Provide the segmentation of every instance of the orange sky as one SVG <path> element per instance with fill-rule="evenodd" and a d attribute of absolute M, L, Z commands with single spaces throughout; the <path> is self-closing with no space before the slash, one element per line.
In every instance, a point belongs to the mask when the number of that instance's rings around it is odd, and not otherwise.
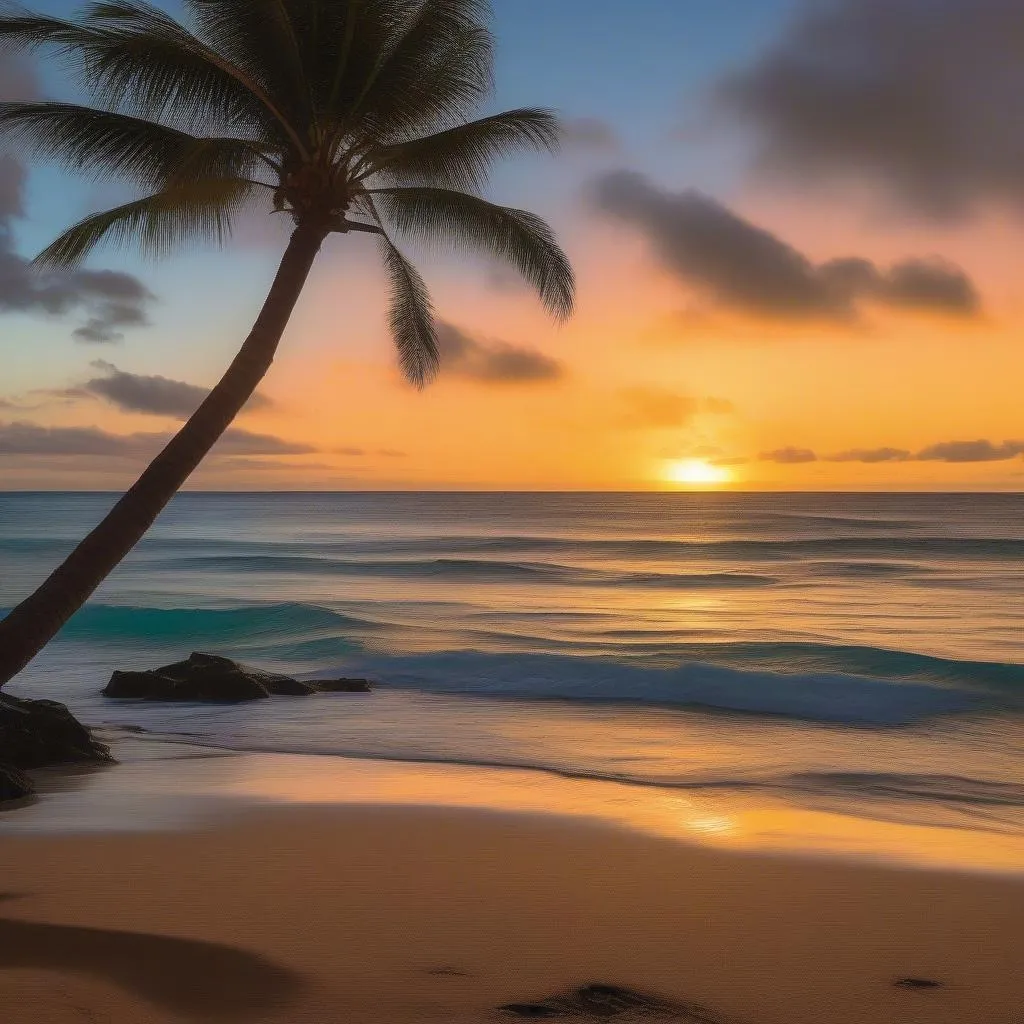
<path fill-rule="evenodd" d="M 572 146 L 557 159 L 531 159 L 499 177 L 495 197 L 537 209 L 553 221 L 579 273 L 579 307 L 574 320 L 560 328 L 547 321 L 533 298 L 504 272 L 418 253 L 440 317 L 470 340 L 472 359 L 447 365 L 436 383 L 420 394 L 399 381 L 384 324 L 386 293 L 373 246 L 364 239 L 333 239 L 321 258 L 262 393 L 272 401 L 240 418 L 239 428 L 270 438 L 238 455 L 212 457 L 191 482 L 196 488 L 426 488 L 621 489 L 674 488 L 672 462 L 698 460 L 729 465 L 730 487 L 756 489 L 1022 489 L 1024 460 L 1008 442 L 1024 441 L 1019 395 L 1024 373 L 1024 300 L 1015 267 L 1024 226 L 1019 215 L 993 203 L 971 218 L 942 222 L 886 207 L 881 195 L 864 187 L 830 192 L 760 185 L 709 141 L 669 131 L 668 106 L 647 112 L 646 134 L 638 145 L 625 116 L 608 114 L 617 100 L 610 82 L 545 85 L 573 117 L 605 117 L 608 141 Z M 156 268 L 104 253 L 95 265 L 129 268 L 155 293 L 149 326 L 103 346 L 72 341 L 69 322 L 9 313 L 0 336 L 0 488 L 122 488 L 133 480 L 156 441 L 143 439 L 123 452 L 112 450 L 128 434 L 167 434 L 181 422 L 173 416 L 129 411 L 81 389 L 91 379 L 116 371 L 210 387 L 226 366 L 261 303 L 283 237 L 248 224 L 229 252 L 191 254 Z M 939 255 L 964 273 L 979 294 L 980 311 L 968 317 L 857 300 L 852 319 L 773 316 L 747 308 L 672 265 L 650 230 L 596 209 L 587 192 L 595 178 L 621 167 L 645 167 L 651 193 L 673 203 L 694 185 L 752 228 L 769 233 L 818 268 L 835 257 L 864 257 L 883 270 L 902 259 Z M 34 173 L 13 231 L 21 252 L 37 249 L 79 206 L 96 202 L 96 189 L 64 201 L 67 180 Z M 479 368 L 510 345 L 537 369 L 529 379 L 495 381 Z M 921 452 L 955 442 L 986 442 L 994 457 L 971 461 L 920 458 Z M 897 448 L 907 456 L 893 461 L 832 461 L 837 453 Z M 521 77 L 498 98 L 511 103 L 537 101 L 521 61 Z M 715 31 L 721 65 L 731 35 L 711 20 L 701 30 Z M 668 75 L 671 55 L 667 48 L 643 75 Z M 12 423 L 51 433 L 27 446 Z M 86 438 L 85 450 L 66 432 L 75 427 L 116 437 Z M 280 440 L 310 449 L 302 454 L 280 454 Z M 815 453 L 797 462 L 786 453 Z"/>

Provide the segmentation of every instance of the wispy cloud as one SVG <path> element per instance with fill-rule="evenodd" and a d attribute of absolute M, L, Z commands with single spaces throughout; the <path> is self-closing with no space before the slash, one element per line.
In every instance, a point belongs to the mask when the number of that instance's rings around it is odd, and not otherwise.
<path fill-rule="evenodd" d="M 798 447 L 787 447 L 759 454 L 759 460 L 784 464 L 798 464 L 820 461 L 840 463 L 858 463 L 871 464 L 917 462 L 975 463 L 1008 461 L 1024 455 L 1024 441 L 1010 440 L 997 443 L 986 440 L 948 441 L 935 443 L 916 452 L 896 447 L 883 447 L 867 449 L 851 449 L 832 454 L 819 455 L 811 449 Z"/>
<path fill-rule="evenodd" d="M 761 453 L 758 457 L 760 461 L 771 462 L 779 464 L 791 465 L 811 463 L 818 460 L 817 454 L 809 449 L 789 446 L 778 449 Z"/>
<path fill-rule="evenodd" d="M 917 212 L 944 217 L 965 213 L 980 200 L 1001 199 L 1024 205 L 1024 177 L 1021 173 L 1024 132 L 1021 104 L 1024 30 L 1020 0 L 837 0 L 806 5 L 787 33 L 768 52 L 721 84 L 716 105 L 753 133 L 759 146 L 759 166 L 766 173 L 796 181 L 870 179 Z"/>
<path fill-rule="evenodd" d="M 624 426 L 642 428 L 675 428 L 688 425 L 701 414 L 726 415 L 733 411 L 733 404 L 725 399 L 713 397 L 696 397 L 657 387 L 634 387 L 621 390 L 620 396 L 626 407 L 626 411 L 620 420 Z"/>
<path fill-rule="evenodd" d="M 108 402 L 124 412 L 140 413 L 187 419 L 210 393 L 208 388 L 160 376 L 135 374 L 121 370 L 110 362 L 98 360 L 90 364 L 102 374 L 74 387 L 48 391 L 48 395 L 57 398 L 98 398 Z M 257 392 L 247 404 L 246 411 L 269 408 L 273 402 Z"/>
<path fill-rule="evenodd" d="M 610 154 L 618 153 L 621 149 L 621 143 L 615 130 L 608 122 L 598 118 L 585 117 L 583 118 L 569 118 L 563 122 L 562 143 L 567 150 L 574 151 Z"/>
<path fill-rule="evenodd" d="M 448 322 L 440 321 L 437 325 L 437 337 L 440 353 L 442 374 L 458 376 L 486 384 L 524 384 L 552 382 L 563 377 L 566 371 L 561 363 L 536 349 L 495 340 L 481 340 Z"/>
<path fill-rule="evenodd" d="M 14 221 L 25 214 L 24 196 L 27 174 L 24 166 L 10 155 L 0 154 L 0 313 L 22 313 L 61 316 L 76 315 L 81 322 L 72 332 L 75 339 L 87 343 L 111 343 L 122 339 L 124 330 L 149 324 L 148 311 L 156 297 L 135 275 L 107 270 L 39 270 L 15 250 Z M 0 100 L 30 100 L 39 97 L 38 85 L 31 65 L 5 56 L 0 71 Z"/>
<path fill-rule="evenodd" d="M 0 456 L 30 455 L 37 456 L 62 456 L 73 455 L 136 458 L 153 457 L 172 435 L 159 433 L 114 434 L 95 427 L 50 427 L 23 421 L 0 424 Z M 213 450 L 218 455 L 286 456 L 311 454 L 319 451 L 316 447 L 303 443 L 290 441 L 271 435 L 254 433 L 232 427 L 224 435 Z"/>
<path fill-rule="evenodd" d="M 791 320 L 815 318 L 847 323 L 855 319 L 861 304 L 867 302 L 957 316 L 976 316 L 980 311 L 980 298 L 972 281 L 958 266 L 937 257 L 905 259 L 885 269 L 862 257 L 843 257 L 818 264 L 779 237 L 741 217 L 716 200 L 697 191 L 671 192 L 659 188 L 638 173 L 620 170 L 597 179 L 591 193 L 598 210 L 637 229 L 647 240 L 661 265 L 684 282 L 702 288 L 722 306 L 766 317 Z"/>

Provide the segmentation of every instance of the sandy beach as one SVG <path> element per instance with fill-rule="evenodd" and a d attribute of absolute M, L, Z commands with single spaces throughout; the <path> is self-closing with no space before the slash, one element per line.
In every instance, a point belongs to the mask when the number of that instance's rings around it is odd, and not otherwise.
<path fill-rule="evenodd" d="M 275 755 L 238 755 L 160 743 L 128 742 L 118 747 L 125 764 L 102 772 L 45 779 L 43 800 L 0 817 L 4 896 L 0 926 L 0 1004 L 5 1022 L 340 1021 L 370 1024 L 519 1020 L 499 1007 L 541 1001 L 591 983 L 622 986 L 676 1005 L 675 1019 L 773 1024 L 1004 1024 L 1024 1020 L 1019 951 L 1024 934 L 1024 871 L 956 869 L 874 856 L 799 855 L 759 843 L 741 811 L 730 829 L 695 817 L 645 799 L 643 789 L 529 773 Z M 931 987 L 894 984 L 903 978 L 939 983 Z"/>

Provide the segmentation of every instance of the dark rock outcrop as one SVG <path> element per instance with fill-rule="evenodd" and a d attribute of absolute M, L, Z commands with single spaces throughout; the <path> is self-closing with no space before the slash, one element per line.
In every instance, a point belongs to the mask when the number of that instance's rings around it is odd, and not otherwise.
<path fill-rule="evenodd" d="M 69 763 L 114 762 L 108 747 L 94 739 L 89 730 L 77 720 L 63 704 L 48 700 L 28 700 L 2 695 L 0 699 L 0 757 L 4 762 L 25 770 Z"/>
<path fill-rule="evenodd" d="M 312 681 L 318 692 L 330 693 L 347 692 L 371 692 L 373 688 L 371 681 L 363 678 L 340 678 L 325 680 L 316 680 Z"/>
<path fill-rule="evenodd" d="M 352 679 L 301 681 L 286 675 L 249 668 L 225 657 L 194 652 L 186 660 L 149 671 L 114 672 L 102 694 L 110 698 L 158 701 L 187 701 L 235 703 L 263 699 L 273 696 L 306 696 L 322 692 L 369 692 L 372 687 L 366 679 Z"/>
<path fill-rule="evenodd" d="M 88 729 L 78 721 L 64 705 L 50 700 L 28 700 L 0 694 L 0 801 L 16 799 L 30 795 L 33 791 L 31 782 L 24 771 L 63 764 L 88 763 L 110 763 L 114 761 L 107 746 L 95 740 Z"/>
<path fill-rule="evenodd" d="M 35 792 L 31 781 L 25 773 L 10 765 L 0 764 L 0 802 L 19 800 L 30 796 Z"/>

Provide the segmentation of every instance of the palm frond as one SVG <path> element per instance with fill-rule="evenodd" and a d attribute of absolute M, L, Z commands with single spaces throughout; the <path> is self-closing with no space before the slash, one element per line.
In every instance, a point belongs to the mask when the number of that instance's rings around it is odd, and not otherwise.
<path fill-rule="evenodd" d="M 549 110 L 529 108 L 507 111 L 464 124 L 432 135 L 380 148 L 371 155 L 370 172 L 379 172 L 386 178 L 401 184 L 421 183 L 463 190 L 474 190 L 482 187 L 494 162 L 523 150 L 554 150 L 558 145 L 560 126 L 556 115 Z"/>
<path fill-rule="evenodd" d="M 444 240 L 452 247 L 469 247 L 488 253 L 511 264 L 536 291 L 543 304 L 556 319 L 566 319 L 572 314 L 575 300 L 575 277 L 568 259 L 543 219 L 527 211 L 499 206 L 479 197 L 452 190 L 432 187 L 398 187 L 366 190 L 388 221 L 399 231 L 419 237 L 429 244 Z"/>
<path fill-rule="evenodd" d="M 417 387 L 422 388 L 435 376 L 439 367 L 439 358 L 432 305 L 426 284 L 417 270 L 403 255 L 385 233 L 377 237 L 381 255 L 390 280 L 391 296 L 389 311 L 389 328 L 398 353 L 400 366 L 404 376 Z"/>
<path fill-rule="evenodd" d="M 198 37 L 212 50 L 259 83 L 276 108 L 284 112 L 299 133 L 307 138 L 316 121 L 316 112 L 304 51 L 308 26 L 308 11 L 324 4 L 292 0 L 185 0 L 185 5 L 196 25 Z"/>
<path fill-rule="evenodd" d="M 288 137 L 288 124 L 253 80 L 212 51 L 167 14 L 147 4 L 110 0 L 88 6 L 80 22 L 24 13 L 0 17 L 0 47 L 18 46 L 33 49 L 51 45 L 92 95 L 97 106 L 208 133 L 220 127 L 252 139 Z"/>
<path fill-rule="evenodd" d="M 149 189 L 161 189 L 170 181 L 187 173 L 199 177 L 229 178 L 249 176 L 261 157 L 251 144 L 228 138 L 198 138 L 187 133 L 149 120 L 75 104 L 51 102 L 0 103 L 0 140 L 12 140 L 22 145 L 36 156 L 53 160 L 67 169 L 84 171 L 98 177 L 115 176 Z"/>
<path fill-rule="evenodd" d="M 394 28 L 383 42 L 372 35 L 356 37 L 356 45 L 370 44 L 373 48 L 369 73 L 341 96 L 338 115 L 350 122 L 357 117 L 368 135 L 389 142 L 454 126 L 470 114 L 489 93 L 493 85 L 493 38 L 487 27 L 489 4 L 484 0 L 422 0 L 418 2 L 392 3 Z"/>
<path fill-rule="evenodd" d="M 220 245 L 230 236 L 233 216 L 243 208 L 252 197 L 255 187 L 252 183 L 233 179 L 220 180 L 208 178 L 171 186 L 160 192 L 86 218 L 66 231 L 37 256 L 35 261 L 38 265 L 65 268 L 77 266 L 100 243 L 108 242 L 121 246 L 138 245 L 145 254 L 154 258 L 165 257 L 187 243 L 212 241 Z"/>

